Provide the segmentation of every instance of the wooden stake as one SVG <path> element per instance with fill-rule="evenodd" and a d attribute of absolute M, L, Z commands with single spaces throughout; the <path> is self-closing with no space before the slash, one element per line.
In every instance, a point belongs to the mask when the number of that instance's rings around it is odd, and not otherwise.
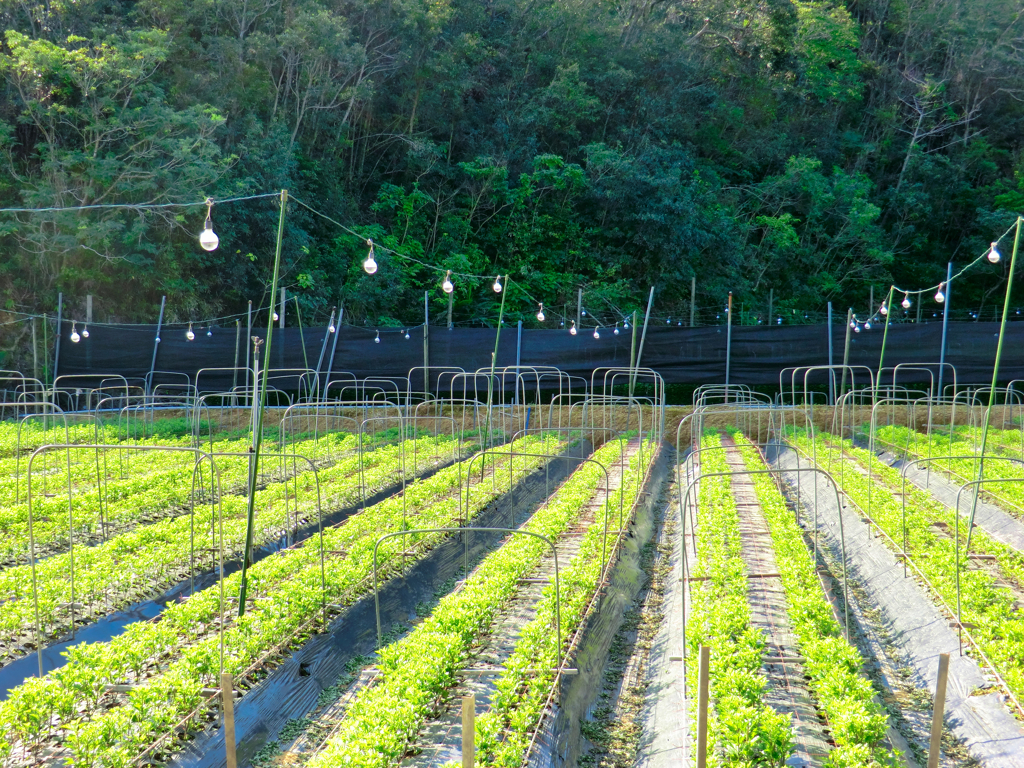
<path fill-rule="evenodd" d="M 949 662 L 949 654 L 940 654 L 936 690 L 933 708 L 933 715 L 928 762 L 927 768 L 938 768 L 939 764 L 940 746 L 943 722 Z"/>
<path fill-rule="evenodd" d="M 473 768 L 475 761 L 475 694 L 462 698 L 462 768 Z"/>
<path fill-rule="evenodd" d="M 709 698 L 709 675 L 710 647 L 701 645 L 699 659 L 698 692 L 697 756 L 696 762 L 697 768 L 707 768 L 707 742 Z"/>
<path fill-rule="evenodd" d="M 229 673 L 221 673 L 221 688 L 224 718 L 226 758 L 226 768 L 237 768 L 235 736 L 234 708 L 233 697 L 233 676 Z"/>

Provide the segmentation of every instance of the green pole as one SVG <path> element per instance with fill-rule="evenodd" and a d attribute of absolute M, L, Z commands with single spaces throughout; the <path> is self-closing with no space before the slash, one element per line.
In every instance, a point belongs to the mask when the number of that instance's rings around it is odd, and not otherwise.
<path fill-rule="evenodd" d="M 891 315 L 894 286 L 890 286 L 889 292 L 885 302 L 886 312 L 884 318 L 884 329 L 878 369 L 878 380 L 876 380 L 876 392 L 872 393 L 873 402 L 877 395 L 877 387 L 880 383 L 881 372 L 883 364 Z"/>
<path fill-rule="evenodd" d="M 495 370 L 500 338 L 500 334 L 503 320 L 503 314 L 505 298 L 511 287 L 508 274 L 506 277 L 506 282 L 504 290 L 502 291 L 496 335 L 494 351 L 492 357 L 490 372 L 488 383 L 487 420 L 487 439 L 491 439 L 492 404 L 493 402 L 493 378 Z"/>
<path fill-rule="evenodd" d="M 263 420 L 269 365 L 265 364 L 263 368 L 256 405 L 256 418 L 254 423 L 251 450 L 252 456 L 249 468 L 247 523 L 240 584 L 238 617 L 242 617 L 245 612 L 247 589 L 247 574 L 251 559 L 251 552 L 253 544 L 256 484 L 262 439 Z M 265 346 L 264 361 L 270 361 L 273 325 L 273 308 L 276 304 L 288 190 L 282 188 L 280 195 L 279 227 L 277 235 L 270 301 L 271 310 L 268 314 L 268 323 Z"/>
<path fill-rule="evenodd" d="M 994 365 L 988 405 L 984 417 L 981 445 L 979 456 L 977 477 L 972 498 L 972 504 L 967 529 L 965 552 L 969 552 L 972 532 L 980 490 L 980 482 L 983 478 L 984 459 L 991 412 L 995 403 L 996 388 L 1008 315 L 1016 261 L 1020 244 L 1022 225 L 1024 218 L 1019 216 L 1017 220 L 1017 225 L 1004 300 L 1004 305 Z"/>

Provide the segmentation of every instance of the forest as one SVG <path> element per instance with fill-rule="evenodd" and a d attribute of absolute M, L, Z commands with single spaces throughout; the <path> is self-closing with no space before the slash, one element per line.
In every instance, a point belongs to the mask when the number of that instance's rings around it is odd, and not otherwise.
<path fill-rule="evenodd" d="M 658 320 L 689 322 L 691 279 L 696 279 L 696 321 L 715 323 L 731 290 L 747 323 L 819 322 L 827 301 L 865 313 L 892 283 L 909 288 L 930 286 L 977 257 L 1024 213 L 1024 6 L 1016 0 L 199 0 L 0 0 L 0 208 L 90 209 L 0 213 L 0 321 L 26 313 L 53 312 L 62 291 L 66 317 L 84 317 L 84 296 L 94 296 L 96 322 L 153 322 L 163 294 L 168 321 L 202 321 L 266 305 L 279 215 L 275 197 L 214 205 L 211 215 L 221 246 L 211 253 L 197 246 L 206 207 L 138 209 L 114 204 L 169 204 L 255 195 L 285 189 L 304 204 L 287 207 L 281 282 L 298 301 L 304 322 L 325 322 L 333 307 L 344 306 L 345 322 L 373 327 L 421 322 L 424 290 L 438 316 L 448 309 L 438 273 L 416 262 L 478 275 L 507 274 L 526 291 L 509 297 L 505 317 L 536 324 L 537 301 L 549 308 L 548 325 L 574 310 L 582 288 L 585 308 L 611 322 L 644 305 L 653 284 Z M 957 284 L 955 319 L 990 318 L 1000 309 L 1009 258 L 994 266 L 983 261 Z M 453 319 L 459 325 L 494 325 L 498 298 L 483 281 L 455 280 Z M 0 343 L 8 351 L 23 343 L 27 324 L 10 323 Z M 365 237 L 381 244 L 376 275 L 364 273 Z"/>

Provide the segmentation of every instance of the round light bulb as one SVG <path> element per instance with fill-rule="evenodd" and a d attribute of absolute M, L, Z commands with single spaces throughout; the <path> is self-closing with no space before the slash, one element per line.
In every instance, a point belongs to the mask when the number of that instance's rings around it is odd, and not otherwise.
<path fill-rule="evenodd" d="M 81 338 L 74 324 L 71 332 L 70 339 L 73 343 L 78 343 Z"/>
<path fill-rule="evenodd" d="M 888 314 L 888 310 L 887 306 L 884 302 L 880 307 L 879 312 L 882 316 L 886 316 Z"/>
<path fill-rule="evenodd" d="M 1001 258 L 1001 255 L 997 249 L 997 243 L 992 241 L 987 257 L 990 262 L 994 264 L 999 262 Z"/>
<path fill-rule="evenodd" d="M 778 318 L 777 319 L 777 325 L 781 325 L 782 323 L 782 318 L 780 317 Z"/>
<path fill-rule="evenodd" d="M 864 329 L 866 330 L 870 330 L 871 328 L 871 323 L 870 321 L 866 321 L 864 325 Z"/>
<path fill-rule="evenodd" d="M 369 249 L 368 255 L 363 263 L 363 269 L 367 274 L 372 275 L 377 271 L 378 267 L 375 257 L 374 246 L 372 240 L 368 238 L 367 242 Z"/>
<path fill-rule="evenodd" d="M 187 340 L 190 341 L 194 340 L 195 336 L 191 324 L 190 325 L 185 335 Z"/>
<path fill-rule="evenodd" d="M 212 327 L 208 327 L 207 335 L 208 337 L 212 337 Z"/>
<path fill-rule="evenodd" d="M 938 303 L 944 303 L 945 299 L 945 296 L 942 289 L 944 284 L 940 284 L 940 285 L 934 297 L 935 301 Z"/>
<path fill-rule="evenodd" d="M 586 316 L 587 314 L 586 310 L 585 309 L 581 310 L 581 316 Z"/>
<path fill-rule="evenodd" d="M 497 276 L 494 283 L 492 286 L 493 291 L 496 293 L 501 293 L 502 289 L 502 286 L 500 282 L 500 276 Z"/>
<path fill-rule="evenodd" d="M 208 214 L 203 230 L 200 235 L 199 239 L 201 247 L 207 251 L 212 251 L 216 250 L 219 244 L 219 239 L 213 230 L 211 220 Z"/>
<path fill-rule="evenodd" d="M 380 343 L 380 339 L 379 330 L 376 332 L 376 336 L 374 342 L 378 344 Z"/>
<path fill-rule="evenodd" d="M 855 333 L 859 333 L 861 330 L 860 326 L 859 325 L 855 325 L 853 329 Z"/>
<path fill-rule="evenodd" d="M 613 331 L 614 336 L 615 335 L 619 335 L 620 333 L 620 331 L 618 325 L 616 325 Z"/>
<path fill-rule="evenodd" d="M 411 338 L 410 334 L 408 330 L 406 330 L 404 334 L 404 338 L 407 340 L 409 340 Z"/>
<path fill-rule="evenodd" d="M 596 340 L 600 338 L 599 330 L 596 326 L 594 331 L 593 336 Z"/>
<path fill-rule="evenodd" d="M 279 320 L 279 316 L 278 312 L 275 311 L 273 314 L 273 321 L 275 321 L 275 322 Z"/>
<path fill-rule="evenodd" d="M 858 327 L 857 326 L 856 322 L 851 321 L 850 326 L 852 328 Z"/>
<path fill-rule="evenodd" d="M 671 319 L 670 317 L 666 319 L 666 324 L 671 324 Z"/>
<path fill-rule="evenodd" d="M 442 285 L 442 290 L 447 294 L 451 294 L 453 291 L 453 285 L 450 279 L 451 272 L 452 271 L 448 270 L 446 276 Z"/>
<path fill-rule="evenodd" d="M 544 322 L 545 318 L 545 314 L 543 310 L 543 304 L 541 304 L 538 312 L 536 317 L 539 322 Z"/>
<path fill-rule="evenodd" d="M 905 295 L 900 305 L 905 309 L 909 309 L 911 306 L 911 302 L 907 293 Z"/>
<path fill-rule="evenodd" d="M 156 337 L 155 338 L 155 342 L 159 344 L 161 342 L 161 338 L 158 336 Z"/>
<path fill-rule="evenodd" d="M 82 338 L 89 338 L 90 333 L 87 326 L 84 326 L 81 334 Z"/>
<path fill-rule="evenodd" d="M 577 335 L 577 331 L 575 323 L 575 321 L 572 321 L 572 325 L 569 332 L 573 336 Z"/>
<path fill-rule="evenodd" d="M 336 331 L 336 327 L 333 322 L 329 325 L 328 331 L 329 329 L 329 333 L 335 333 Z"/>
<path fill-rule="evenodd" d="M 629 321 L 625 321 L 624 324 L 623 328 L 627 330 L 631 327 L 630 326 L 628 322 Z"/>

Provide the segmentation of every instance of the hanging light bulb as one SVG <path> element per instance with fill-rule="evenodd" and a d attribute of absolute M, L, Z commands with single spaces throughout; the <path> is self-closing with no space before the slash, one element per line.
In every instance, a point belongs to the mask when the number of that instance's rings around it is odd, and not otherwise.
<path fill-rule="evenodd" d="M 409 340 L 411 338 L 410 334 L 408 330 L 405 330 L 404 334 L 404 338 L 407 340 Z"/>
<path fill-rule="evenodd" d="M 599 329 L 600 328 L 596 327 L 595 328 L 593 336 L 596 340 L 600 338 Z"/>
<path fill-rule="evenodd" d="M 279 319 L 279 315 L 277 311 L 274 311 L 272 316 L 273 320 L 273 321 L 277 322 Z"/>
<path fill-rule="evenodd" d="M 855 324 L 853 328 L 854 332 L 856 333 L 860 333 L 861 329 L 860 326 Z"/>
<path fill-rule="evenodd" d="M 994 264 L 999 262 L 1001 258 L 1001 255 L 997 249 L 997 242 L 991 242 L 990 247 L 987 257 L 990 262 Z"/>
<path fill-rule="evenodd" d="M 879 312 L 882 316 L 886 316 L 888 313 L 888 309 L 886 303 L 884 303 L 879 307 Z"/>
<path fill-rule="evenodd" d="M 575 322 L 573 319 L 572 324 L 570 330 L 570 335 L 574 336 L 577 335 L 577 331 Z"/>
<path fill-rule="evenodd" d="M 852 328 L 858 327 L 855 321 L 851 321 L 850 326 Z"/>
<path fill-rule="evenodd" d="M 587 313 L 585 309 L 582 309 L 581 312 L 582 316 L 587 316 Z"/>
<path fill-rule="evenodd" d="M 943 292 L 944 283 L 940 283 L 940 285 L 934 297 L 935 301 L 940 304 L 945 302 L 945 296 Z"/>
<path fill-rule="evenodd" d="M 781 325 L 782 323 L 782 319 L 783 318 L 779 317 L 777 319 L 777 325 Z"/>
<path fill-rule="evenodd" d="M 502 289 L 502 286 L 500 282 L 500 275 L 496 276 L 494 284 L 492 286 L 493 291 L 496 293 L 501 293 Z"/>
<path fill-rule="evenodd" d="M 87 325 L 84 325 L 83 330 L 81 334 L 82 338 L 89 338 L 90 333 L 89 332 Z M 1019 315 L 1019 310 L 1018 313 Z"/>
<path fill-rule="evenodd" d="M 906 292 L 900 305 L 905 309 L 909 309 L 911 306 L 911 299 L 910 301 L 909 296 Z"/>
<path fill-rule="evenodd" d="M 666 320 L 666 324 L 671 324 L 671 319 L 669 316 Z"/>
<path fill-rule="evenodd" d="M 212 251 L 216 250 L 219 244 L 219 238 L 214 232 L 212 226 L 211 212 L 213 203 L 212 199 L 207 198 L 206 202 L 207 208 L 207 214 L 204 225 L 204 228 L 199 238 L 200 244 L 203 249 L 207 251 Z"/>
<path fill-rule="evenodd" d="M 194 341 L 195 335 L 192 328 L 192 324 L 190 323 L 187 331 L 185 335 L 188 341 Z"/>
<path fill-rule="evenodd" d="M 628 330 L 630 327 L 628 320 L 625 320 L 623 326 L 625 330 Z"/>
<path fill-rule="evenodd" d="M 333 333 L 332 334 L 336 332 L 336 327 L 333 321 L 333 319 L 330 324 L 328 329 L 329 333 Z"/>
<path fill-rule="evenodd" d="M 452 270 L 448 270 L 442 285 L 442 290 L 447 294 L 451 294 L 453 291 L 453 285 L 450 279 L 451 271 Z"/>
<path fill-rule="evenodd" d="M 540 303 L 538 312 L 536 316 L 539 322 L 543 322 L 545 319 L 545 315 L 543 309 L 543 303 Z"/>
<path fill-rule="evenodd" d="M 615 335 L 619 335 L 620 333 L 620 331 L 617 323 L 613 331 L 614 336 Z"/>
<path fill-rule="evenodd" d="M 212 326 L 208 326 L 208 330 L 206 335 L 209 337 L 212 337 Z"/>
<path fill-rule="evenodd" d="M 76 324 L 74 321 L 73 323 L 72 331 L 70 335 L 70 340 L 74 343 L 78 343 L 81 337 L 77 331 Z"/>
<path fill-rule="evenodd" d="M 159 344 L 161 341 L 161 340 L 160 336 L 156 336 L 155 339 L 155 343 Z"/>
<path fill-rule="evenodd" d="M 376 336 L 374 342 L 378 344 L 380 343 L 380 339 L 379 330 L 376 331 Z"/>
<path fill-rule="evenodd" d="M 372 239 L 367 239 L 366 242 L 369 248 L 368 254 L 363 263 L 363 269 L 367 274 L 372 275 L 376 273 L 378 266 L 375 257 L 374 245 Z"/>
<path fill-rule="evenodd" d="M 872 326 L 870 320 L 864 323 L 864 329 L 866 330 L 870 330 Z"/>

